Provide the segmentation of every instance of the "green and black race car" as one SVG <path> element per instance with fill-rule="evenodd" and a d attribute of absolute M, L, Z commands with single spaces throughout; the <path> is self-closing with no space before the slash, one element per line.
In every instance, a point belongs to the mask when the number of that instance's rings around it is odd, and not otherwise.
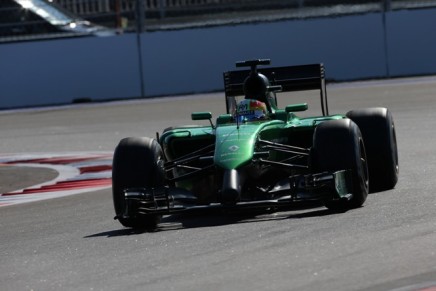
<path fill-rule="evenodd" d="M 391 189 L 397 184 L 399 167 L 395 129 L 392 114 L 385 108 L 371 108 L 351 111 L 343 115 L 329 115 L 323 64 L 297 66 L 256 68 L 260 65 L 270 65 L 270 60 L 261 59 L 236 63 L 237 67 L 250 67 L 250 69 L 225 72 L 224 77 L 227 112 L 213 120 L 210 112 L 192 112 L 192 120 L 210 120 L 209 126 L 182 126 L 165 129 L 157 138 L 133 137 L 122 139 L 115 150 L 113 164 L 113 195 L 116 217 L 124 226 L 136 228 L 155 227 L 162 215 L 200 211 L 227 210 L 281 211 L 290 209 L 296 202 L 317 200 L 333 211 L 344 211 L 362 206 L 369 192 Z M 295 113 L 308 110 L 307 103 L 291 104 L 282 109 L 277 106 L 277 92 L 315 90 L 320 90 L 322 116 L 308 117 L 298 117 Z"/>

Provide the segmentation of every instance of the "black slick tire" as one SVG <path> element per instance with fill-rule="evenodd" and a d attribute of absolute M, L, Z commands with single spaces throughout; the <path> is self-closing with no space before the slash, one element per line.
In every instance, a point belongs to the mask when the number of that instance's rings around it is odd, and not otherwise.
<path fill-rule="evenodd" d="M 325 121 L 317 126 L 314 133 L 314 141 L 312 153 L 312 168 L 313 172 L 334 172 L 340 170 L 351 170 L 352 178 L 352 198 L 349 200 L 325 200 L 325 206 L 334 211 L 344 211 L 362 206 L 366 199 L 368 194 L 368 173 L 365 150 L 362 136 L 358 127 L 354 122 L 349 119 Z"/>
<path fill-rule="evenodd" d="M 375 192 L 387 190 L 394 188 L 398 180 L 399 170 L 398 153 L 395 127 L 393 117 L 391 113 L 387 108 L 370 108 L 354 110 L 347 113 L 347 117 L 354 121 L 359 127 L 363 137 L 368 160 L 369 178 L 370 192 Z"/>
<path fill-rule="evenodd" d="M 112 184 L 114 208 L 117 216 L 121 224 L 126 227 L 137 228 L 154 228 L 160 220 L 161 215 L 139 215 L 126 218 L 122 217 L 125 207 L 124 189 L 129 188 L 154 187 L 164 185 L 163 156 L 161 147 L 155 139 L 144 137 L 129 137 L 121 140 L 116 148 L 114 153 L 112 175 Z"/>

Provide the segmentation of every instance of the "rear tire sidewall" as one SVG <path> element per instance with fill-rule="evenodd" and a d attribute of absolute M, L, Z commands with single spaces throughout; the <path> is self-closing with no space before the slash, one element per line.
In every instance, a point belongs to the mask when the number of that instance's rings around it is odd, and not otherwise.
<path fill-rule="evenodd" d="M 358 127 L 354 122 L 349 119 L 342 119 L 340 120 L 333 120 L 324 122 L 318 125 L 314 133 L 314 142 L 312 154 L 312 170 L 314 173 L 327 172 L 333 172 L 343 170 L 351 170 L 352 181 L 351 190 L 353 195 L 350 201 L 340 200 L 325 200 L 325 206 L 330 209 L 340 211 L 362 206 L 366 199 L 368 194 L 368 173 L 365 150 L 362 136 Z"/>
<path fill-rule="evenodd" d="M 347 113 L 347 117 L 354 121 L 359 127 L 363 137 L 368 160 L 368 165 L 370 185 L 370 192 L 374 192 L 388 190 L 394 188 L 398 180 L 399 171 L 398 154 L 395 126 L 392 114 L 388 109 L 380 107 L 381 108 L 370 108 L 354 110 Z"/>
<path fill-rule="evenodd" d="M 164 185 L 163 156 L 162 150 L 158 142 L 154 139 L 143 137 L 130 137 L 122 139 L 115 150 L 113 161 L 112 178 L 113 199 L 115 211 L 121 224 L 127 227 L 154 227 L 158 222 L 161 217 L 157 215 L 137 216 L 126 218 L 121 217 L 125 209 L 125 203 L 124 190 L 128 188 L 134 188 L 155 187 Z"/>

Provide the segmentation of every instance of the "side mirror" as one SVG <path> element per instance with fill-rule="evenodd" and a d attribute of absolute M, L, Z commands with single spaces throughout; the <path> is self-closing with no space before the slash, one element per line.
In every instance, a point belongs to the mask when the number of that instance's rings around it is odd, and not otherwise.
<path fill-rule="evenodd" d="M 288 113 L 293 112 L 297 112 L 306 111 L 308 108 L 308 104 L 306 103 L 298 103 L 300 104 L 295 104 L 287 105 L 285 109 L 286 112 Z"/>
<path fill-rule="evenodd" d="M 210 112 L 193 112 L 191 115 L 192 120 L 208 120 L 212 119 L 212 113 Z"/>
<path fill-rule="evenodd" d="M 233 117 L 231 114 L 223 114 L 225 115 L 220 115 L 217 119 L 216 123 L 219 124 L 223 124 L 228 123 L 232 121 Z"/>
<path fill-rule="evenodd" d="M 215 127 L 213 123 L 212 122 L 212 113 L 210 112 L 193 112 L 191 115 L 191 119 L 194 120 L 209 120 L 210 123 L 212 128 L 215 129 Z"/>

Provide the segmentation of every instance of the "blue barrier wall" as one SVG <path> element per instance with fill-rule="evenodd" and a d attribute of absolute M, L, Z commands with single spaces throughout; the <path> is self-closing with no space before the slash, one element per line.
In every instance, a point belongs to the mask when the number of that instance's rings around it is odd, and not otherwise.
<path fill-rule="evenodd" d="M 135 97 L 140 95 L 139 65 L 135 39 L 132 35 L 103 38 L 93 37 L 31 42 L 0 45 L 0 108 L 38 105 L 70 103 L 77 98 L 108 99 L 123 97 Z"/>
<path fill-rule="evenodd" d="M 145 79 L 146 93 L 151 95 L 213 90 L 222 88 L 223 84 L 221 71 L 233 69 L 235 61 L 253 58 L 272 58 L 272 64 L 277 66 L 286 65 L 323 62 L 326 66 L 328 77 L 340 80 L 385 76 L 386 72 L 383 41 L 382 20 L 380 14 L 363 15 L 324 19 L 286 21 L 282 22 L 220 27 L 205 29 L 199 29 L 170 32 L 162 32 L 148 33 L 143 36 Z"/>
<path fill-rule="evenodd" d="M 433 36 L 436 25 L 436 9 L 389 12 L 386 18 L 386 42 L 382 15 L 378 13 L 338 17 L 287 21 L 171 31 L 148 32 L 141 34 L 143 79 L 145 96 L 194 93 L 223 89 L 222 72 L 233 69 L 235 61 L 253 58 L 272 58 L 272 64 L 278 66 L 321 62 L 325 63 L 328 79 L 347 80 L 436 73 L 436 59 L 434 55 L 436 40 Z M 71 103 L 74 99 L 83 98 L 102 100 L 137 97 L 141 96 L 141 84 L 138 52 L 135 33 L 103 38 L 92 37 L 6 44 L 0 45 L 0 108 L 4 108 Z"/>
<path fill-rule="evenodd" d="M 402 76 L 428 74 L 436 74 L 436 9 L 430 9 L 428 10 L 406 10 L 388 14 L 387 38 L 388 40 L 388 59 L 391 76 Z"/>

